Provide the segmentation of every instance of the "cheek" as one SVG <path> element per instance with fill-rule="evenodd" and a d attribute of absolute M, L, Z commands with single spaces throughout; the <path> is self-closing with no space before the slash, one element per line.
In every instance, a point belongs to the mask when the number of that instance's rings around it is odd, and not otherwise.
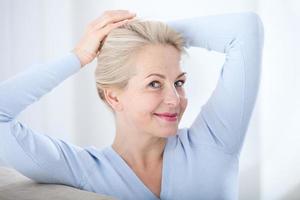
<path fill-rule="evenodd" d="M 181 107 L 183 110 L 183 112 L 186 108 L 188 103 L 188 99 L 186 98 L 185 98 L 181 100 Z"/>
<path fill-rule="evenodd" d="M 181 120 L 182 116 L 184 113 L 186 109 L 188 103 L 188 99 L 185 97 L 181 97 L 180 100 L 180 118 Z"/>
<path fill-rule="evenodd" d="M 180 106 L 183 111 L 182 112 L 184 112 L 184 110 L 185 110 L 187 106 L 188 100 L 185 94 L 185 92 L 183 89 L 180 94 Z"/>
<path fill-rule="evenodd" d="M 144 95 L 146 96 L 141 96 L 137 98 L 133 101 L 128 104 L 132 109 L 131 110 L 133 116 L 136 122 L 142 123 L 146 123 L 150 121 L 148 120 L 151 120 L 153 113 L 154 112 L 156 111 L 158 106 L 159 106 L 159 98 L 154 95 Z"/>
<path fill-rule="evenodd" d="M 142 110 L 150 112 L 154 112 L 155 109 L 160 105 L 162 96 L 160 95 L 162 94 L 156 93 L 158 94 L 152 93 L 148 93 L 150 94 L 147 94 L 141 97 L 140 100 L 139 104 L 140 104 Z"/>

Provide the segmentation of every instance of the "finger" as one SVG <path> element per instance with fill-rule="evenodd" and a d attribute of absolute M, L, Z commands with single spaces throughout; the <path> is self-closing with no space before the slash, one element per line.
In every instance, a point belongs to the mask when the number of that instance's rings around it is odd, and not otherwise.
<path fill-rule="evenodd" d="M 94 20 L 90 23 L 88 25 L 86 29 L 86 32 L 89 32 L 97 30 L 102 28 L 106 25 L 111 22 L 115 22 L 119 20 L 117 19 L 126 19 L 127 16 L 128 18 L 129 19 L 137 14 L 135 14 L 127 10 L 107 10 L 109 11 L 105 11 L 101 16 Z M 119 18 L 115 19 L 116 15 L 120 16 L 124 16 Z M 113 18 L 115 18 L 110 20 L 111 16 Z"/>
<path fill-rule="evenodd" d="M 107 16 L 107 15 L 102 18 L 103 19 L 99 21 L 97 25 L 96 23 L 92 29 L 95 30 L 97 30 L 103 28 L 107 25 L 113 23 L 114 23 L 128 19 L 128 20 L 133 18 L 137 15 L 133 13 L 123 13 L 119 14 L 115 13 L 115 14 Z"/>
<path fill-rule="evenodd" d="M 129 22 L 130 20 L 127 19 L 125 20 L 114 23 L 112 23 L 106 26 L 102 29 L 101 28 L 98 32 L 99 36 L 99 38 L 105 38 L 112 30 L 125 24 Z M 104 40 L 102 39 L 101 39 L 102 41 Z"/>
<path fill-rule="evenodd" d="M 131 21 L 132 21 L 132 19 L 130 20 L 127 19 L 119 22 L 113 23 L 115 24 L 110 24 L 103 29 L 99 30 L 98 33 L 99 34 L 98 37 L 101 38 L 102 38 L 100 43 L 100 45 L 98 49 L 97 55 L 99 54 L 102 47 L 108 34 L 114 29 L 119 27 Z"/>
<path fill-rule="evenodd" d="M 94 30 L 97 30 L 103 28 L 109 24 L 114 23 L 116 23 L 127 19 L 128 20 L 133 18 L 137 15 L 135 14 L 129 13 L 131 14 L 127 14 L 123 15 L 122 14 L 116 15 L 112 15 L 114 16 L 104 18 L 103 20 L 96 25 L 95 24 Z"/>
<path fill-rule="evenodd" d="M 102 21 L 102 18 L 103 20 L 104 16 L 108 16 L 118 14 L 128 14 L 131 12 L 128 10 L 106 10 L 108 11 L 104 11 L 103 14 L 91 22 L 90 25 L 93 26 L 97 24 Z"/>

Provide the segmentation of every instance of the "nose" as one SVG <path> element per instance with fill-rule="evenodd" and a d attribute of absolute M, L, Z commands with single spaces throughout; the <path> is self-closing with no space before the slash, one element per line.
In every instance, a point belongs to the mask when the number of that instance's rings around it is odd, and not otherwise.
<path fill-rule="evenodd" d="M 171 88 L 167 90 L 165 96 L 165 100 L 164 100 L 166 104 L 174 107 L 178 106 L 178 105 L 180 102 L 180 97 L 175 87 L 171 87 Z"/>

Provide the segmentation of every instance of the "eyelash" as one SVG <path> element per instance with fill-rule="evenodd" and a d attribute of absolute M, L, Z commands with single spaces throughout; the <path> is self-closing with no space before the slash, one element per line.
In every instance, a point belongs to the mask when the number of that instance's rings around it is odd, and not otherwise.
<path fill-rule="evenodd" d="M 159 89 L 161 87 L 157 88 L 159 87 L 152 87 L 154 85 L 151 83 L 161 83 L 158 81 L 151 81 L 153 82 L 149 83 L 149 86 L 153 88 L 155 89 Z M 178 82 L 182 82 L 182 85 L 178 87 L 183 87 L 185 82 L 185 80 L 178 80 L 177 82 L 176 80 L 176 84 Z"/>

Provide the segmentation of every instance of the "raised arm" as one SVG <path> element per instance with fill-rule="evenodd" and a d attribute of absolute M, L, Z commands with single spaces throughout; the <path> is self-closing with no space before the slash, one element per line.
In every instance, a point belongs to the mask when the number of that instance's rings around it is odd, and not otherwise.
<path fill-rule="evenodd" d="M 239 153 L 243 142 L 255 103 L 259 87 L 264 35 L 263 25 L 261 20 L 258 15 L 252 12 L 241 12 L 228 14 L 214 15 L 171 21 L 167 23 L 176 30 L 182 33 L 186 41 L 186 47 L 192 46 L 204 48 L 210 51 L 214 51 L 226 54 L 225 61 L 221 70 L 217 85 L 209 99 L 205 104 L 188 130 L 190 140 L 195 146 L 204 144 L 213 146 L 221 149 L 229 153 Z"/>
<path fill-rule="evenodd" d="M 79 187 L 82 179 L 81 175 L 74 173 L 80 169 L 79 161 L 75 159 L 82 150 L 78 147 L 68 145 L 62 141 L 38 133 L 16 119 L 17 115 L 29 105 L 36 101 L 51 90 L 68 77 L 80 69 L 80 63 L 78 59 L 75 55 L 70 53 L 64 57 L 56 60 L 44 65 L 38 65 L 31 67 L 27 70 L 5 81 L 0 84 L 0 156 L 7 164 L 16 169 L 28 177 L 38 182 L 57 183 L 62 183 Z M 68 166 L 68 161 L 72 166 Z"/>
<path fill-rule="evenodd" d="M 100 43 L 111 30 L 127 22 L 126 20 L 135 16 L 126 11 L 107 11 L 100 17 L 92 22 L 88 27 L 84 35 L 73 51 L 67 55 L 46 64 L 34 66 L 19 74 L 5 81 L 0 84 L 0 156 L 2 160 L 22 173 L 26 176 L 38 182 L 51 183 L 59 183 L 69 185 L 80 188 L 84 180 L 84 172 L 83 168 L 84 162 L 83 157 L 89 155 L 81 148 L 58 139 L 54 138 L 38 133 L 16 119 L 19 113 L 24 110 L 27 106 L 35 102 L 80 69 L 95 58 L 100 47 Z"/>

